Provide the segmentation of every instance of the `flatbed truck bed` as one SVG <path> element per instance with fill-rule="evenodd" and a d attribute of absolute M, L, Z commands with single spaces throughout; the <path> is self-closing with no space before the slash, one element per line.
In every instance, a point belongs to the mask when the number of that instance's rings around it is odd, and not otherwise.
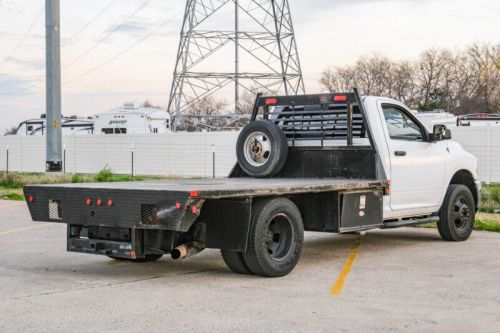
<path fill-rule="evenodd" d="M 374 179 L 321 179 L 309 178 L 299 179 L 295 178 L 271 179 L 245 178 L 226 178 L 222 179 L 182 179 L 170 180 L 138 182 L 96 183 L 49 185 L 38 185 L 26 186 L 26 190 L 30 193 L 39 189 L 50 191 L 81 190 L 86 190 L 130 192 L 137 194 L 137 192 L 160 192 L 165 194 L 178 193 L 189 195 L 196 192 L 199 199 L 219 199 L 238 198 L 248 196 L 255 197 L 287 195 L 305 193 L 312 193 L 379 188 L 385 185 L 382 181 Z"/>

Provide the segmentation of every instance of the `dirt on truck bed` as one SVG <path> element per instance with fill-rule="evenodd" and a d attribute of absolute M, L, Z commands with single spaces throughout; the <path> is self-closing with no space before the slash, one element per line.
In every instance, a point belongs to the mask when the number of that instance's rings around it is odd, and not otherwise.
<path fill-rule="evenodd" d="M 268 179 L 242 178 L 227 178 L 225 179 L 175 180 L 121 183 L 98 183 L 26 186 L 28 192 L 30 188 L 61 189 L 73 189 L 137 191 L 182 192 L 187 193 L 196 192 L 197 198 L 208 198 L 212 199 L 237 197 L 246 196 L 266 196 L 270 195 L 323 192 L 346 190 L 364 189 L 384 186 L 383 182 L 377 180 L 355 179 Z"/>

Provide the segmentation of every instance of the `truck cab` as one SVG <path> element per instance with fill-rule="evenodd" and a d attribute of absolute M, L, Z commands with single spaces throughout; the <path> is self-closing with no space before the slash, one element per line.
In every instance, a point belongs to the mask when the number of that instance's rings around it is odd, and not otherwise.
<path fill-rule="evenodd" d="M 450 137 L 437 136 L 429 132 L 426 128 L 413 114 L 408 107 L 396 100 L 380 97 L 365 97 L 364 102 L 370 121 L 378 125 L 373 127 L 374 137 L 379 149 L 384 169 L 391 184 L 390 194 L 384 198 L 384 219 L 388 219 L 418 216 L 435 213 L 440 209 L 447 190 L 450 184 L 463 184 L 469 188 L 474 197 L 476 208 L 478 203 L 481 184 L 478 180 L 477 171 L 477 158 L 467 152 L 456 142 L 452 141 Z M 442 130 L 442 126 L 437 125 L 433 127 Z"/>

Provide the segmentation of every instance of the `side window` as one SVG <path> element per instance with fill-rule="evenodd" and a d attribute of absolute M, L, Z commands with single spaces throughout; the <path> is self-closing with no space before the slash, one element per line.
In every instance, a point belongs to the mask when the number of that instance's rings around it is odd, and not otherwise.
<path fill-rule="evenodd" d="M 382 105 L 385 119 L 387 126 L 388 132 L 391 139 L 395 140 L 424 141 L 424 135 L 421 128 L 407 115 L 404 111 L 397 107 L 389 105 Z"/>

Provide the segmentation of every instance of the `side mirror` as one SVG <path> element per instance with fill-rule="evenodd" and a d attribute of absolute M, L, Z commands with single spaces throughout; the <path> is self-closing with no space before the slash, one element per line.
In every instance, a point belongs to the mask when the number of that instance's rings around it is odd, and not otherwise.
<path fill-rule="evenodd" d="M 433 142 L 445 140 L 449 140 L 452 138 L 451 131 L 444 125 L 434 125 L 433 129 L 433 133 L 429 136 L 429 141 Z"/>

